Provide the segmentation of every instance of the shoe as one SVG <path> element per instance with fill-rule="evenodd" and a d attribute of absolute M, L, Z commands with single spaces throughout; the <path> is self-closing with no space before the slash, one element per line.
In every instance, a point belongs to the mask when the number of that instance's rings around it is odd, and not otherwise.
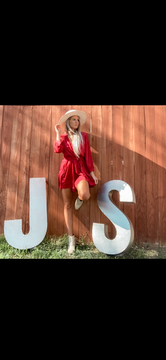
<path fill-rule="evenodd" d="M 75 202 L 75 210 L 81 209 L 79 208 L 83 205 L 83 201 L 81 201 L 78 197 Z"/>
<path fill-rule="evenodd" d="M 75 250 L 75 242 L 74 235 L 72 236 L 68 236 L 69 240 L 68 247 L 68 254 L 72 254 Z"/>

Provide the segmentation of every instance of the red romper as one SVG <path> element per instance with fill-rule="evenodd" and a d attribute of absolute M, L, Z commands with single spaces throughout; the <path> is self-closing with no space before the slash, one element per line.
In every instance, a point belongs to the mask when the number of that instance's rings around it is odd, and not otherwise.
<path fill-rule="evenodd" d="M 95 182 L 89 173 L 94 171 L 94 166 L 91 152 L 88 137 L 86 133 L 82 132 L 83 142 L 81 146 L 79 159 L 75 154 L 71 143 L 69 139 L 67 134 L 61 136 L 59 141 L 55 141 L 54 149 L 55 153 L 59 153 L 63 152 L 64 158 L 61 165 L 58 177 L 59 183 L 59 189 L 64 189 L 71 188 L 75 193 L 77 184 L 82 180 L 86 180 L 89 184 L 90 188 L 91 187 L 95 186 Z"/>

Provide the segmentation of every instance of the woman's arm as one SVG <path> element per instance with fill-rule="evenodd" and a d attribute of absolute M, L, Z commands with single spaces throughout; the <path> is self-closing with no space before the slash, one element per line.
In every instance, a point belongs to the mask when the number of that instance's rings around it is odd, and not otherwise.
<path fill-rule="evenodd" d="M 60 141 L 60 139 L 61 129 L 59 125 L 57 125 L 59 124 L 55 125 L 55 130 L 57 134 L 57 139 L 55 140 Z"/>
<path fill-rule="evenodd" d="M 55 125 L 55 130 L 57 134 L 57 135 L 54 147 L 54 151 L 55 153 L 59 153 L 63 152 L 63 141 L 61 141 L 61 136 L 60 138 L 61 130 L 59 125 Z"/>

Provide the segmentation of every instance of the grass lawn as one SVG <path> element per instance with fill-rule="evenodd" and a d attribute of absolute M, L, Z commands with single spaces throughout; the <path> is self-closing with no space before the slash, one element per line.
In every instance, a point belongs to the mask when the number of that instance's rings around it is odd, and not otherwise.
<path fill-rule="evenodd" d="M 72 255 L 68 255 L 67 251 L 68 247 L 68 238 L 66 233 L 65 235 L 60 237 L 52 236 L 46 237 L 41 244 L 37 247 L 32 249 L 26 250 L 19 250 L 12 247 L 8 244 L 4 237 L 4 235 L 0 235 L 0 259 L 110 259 L 108 260 L 117 259 L 157 259 L 161 258 L 166 259 L 166 247 L 153 247 L 147 244 L 146 246 L 138 246 L 135 242 L 128 253 L 126 252 L 121 255 L 117 256 L 110 256 L 102 253 L 97 250 L 93 243 L 85 244 L 83 236 L 77 241 L 76 250 Z"/>

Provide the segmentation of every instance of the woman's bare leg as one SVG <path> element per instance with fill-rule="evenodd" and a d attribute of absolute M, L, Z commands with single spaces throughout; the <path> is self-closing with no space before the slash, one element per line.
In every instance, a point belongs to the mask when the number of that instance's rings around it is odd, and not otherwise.
<path fill-rule="evenodd" d="M 77 186 L 78 195 L 79 199 L 83 201 L 87 201 L 90 197 L 90 193 L 89 186 L 88 182 L 85 180 L 83 180 L 79 182 Z"/>
<path fill-rule="evenodd" d="M 73 235 L 73 198 L 71 189 L 62 189 L 62 193 L 64 204 L 64 212 L 65 222 L 67 227 L 68 235 L 71 236 Z"/>

